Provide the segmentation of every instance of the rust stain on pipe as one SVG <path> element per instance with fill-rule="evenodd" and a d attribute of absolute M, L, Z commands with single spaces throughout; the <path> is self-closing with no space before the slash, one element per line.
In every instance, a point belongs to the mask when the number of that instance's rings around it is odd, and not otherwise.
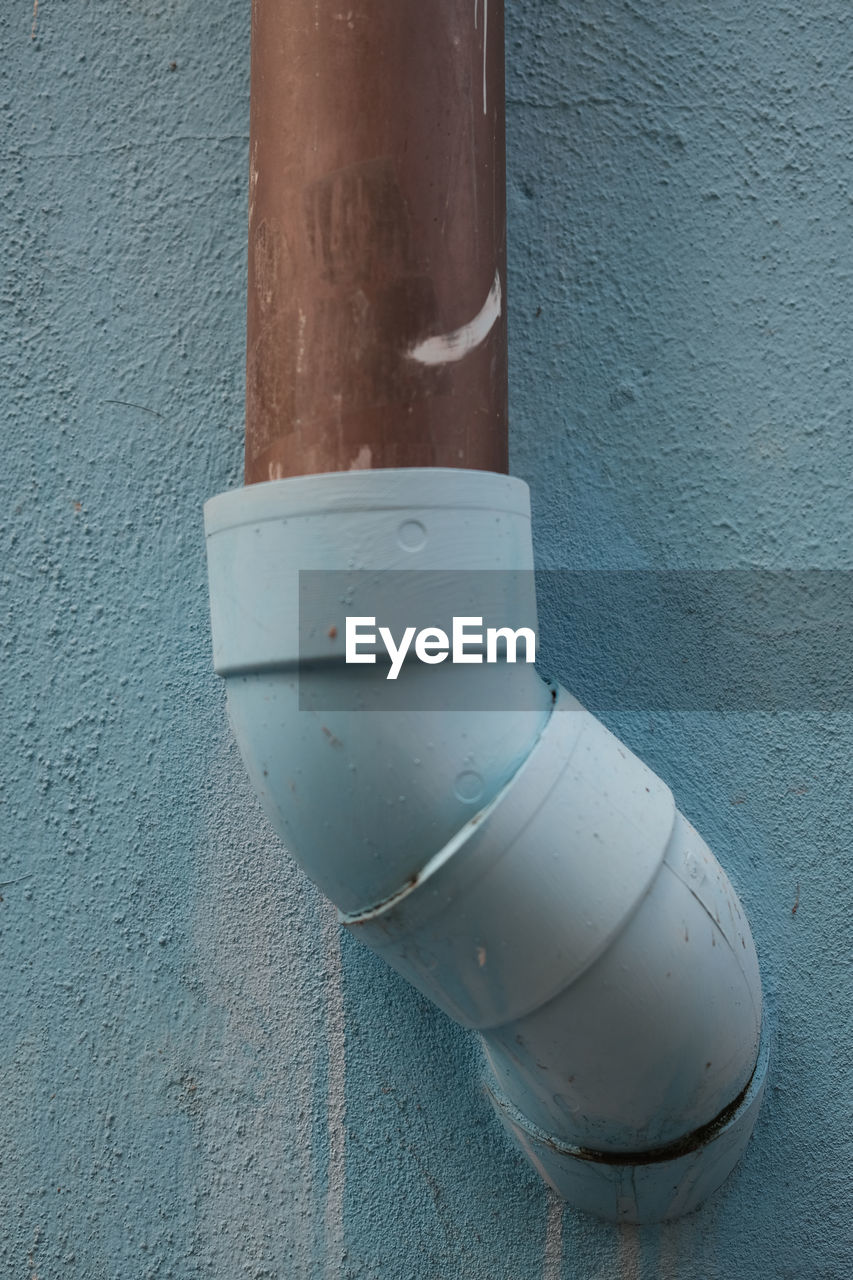
<path fill-rule="evenodd" d="M 349 8 L 319 0 L 253 0 L 245 483 L 357 467 L 454 466 L 507 471 L 507 436 L 503 4 L 493 0 L 476 5 L 470 0 L 363 0 Z"/>

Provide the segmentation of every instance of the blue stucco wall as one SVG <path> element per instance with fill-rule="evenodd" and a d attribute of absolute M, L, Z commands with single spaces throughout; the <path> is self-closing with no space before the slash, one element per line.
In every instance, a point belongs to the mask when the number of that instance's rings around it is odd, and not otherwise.
<path fill-rule="evenodd" d="M 842 1280 L 851 1274 L 851 880 L 853 719 L 842 711 L 612 712 L 607 721 L 665 778 L 728 870 L 750 914 L 774 1025 L 775 1059 L 764 1110 L 745 1161 L 704 1210 L 668 1227 L 615 1229 L 562 1209 L 503 1140 L 479 1085 L 480 1062 L 473 1042 L 337 929 L 331 911 L 280 852 L 243 777 L 210 663 L 201 502 L 241 479 L 248 91 L 248 5 L 180 0 L 41 1 L 36 18 L 24 3 L 0 12 L 3 460 L 0 472 L 0 762 L 0 1080 L 0 1261 L 9 1278 L 257 1277 L 400 1280 L 768 1280 L 786 1277 Z M 540 564 L 556 567 L 851 567 L 853 252 L 853 18 L 839 0 L 657 4 L 515 0 L 508 12 L 509 167 L 512 451 L 514 470 L 532 484 Z M 560 675 L 573 661 L 552 625 L 548 665 Z"/>

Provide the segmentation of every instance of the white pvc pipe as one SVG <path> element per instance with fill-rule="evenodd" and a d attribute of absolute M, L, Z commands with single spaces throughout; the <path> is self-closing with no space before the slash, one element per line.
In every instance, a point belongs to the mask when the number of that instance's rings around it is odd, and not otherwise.
<path fill-rule="evenodd" d="M 458 1021 L 481 1032 L 492 1072 L 491 1095 L 507 1129 L 552 1186 L 583 1209 L 618 1221 L 649 1221 L 684 1213 L 725 1179 L 749 1139 L 761 1097 L 768 1058 L 761 1033 L 761 987 L 752 937 L 735 893 L 707 846 L 677 811 L 669 789 L 567 693 L 550 689 L 525 663 L 473 666 L 406 664 L 405 700 L 387 710 L 387 684 L 377 667 L 342 665 L 345 621 L 367 599 L 399 628 L 414 616 L 438 625 L 453 615 L 479 613 L 535 627 L 528 493 L 521 481 L 487 473 L 430 469 L 347 473 L 290 479 L 222 494 L 206 505 L 215 666 L 227 679 L 229 714 L 247 767 L 272 821 L 296 859 L 338 906 L 345 924 Z M 312 569 L 336 572 L 309 585 L 322 602 L 310 628 L 299 631 L 299 572 Z"/>

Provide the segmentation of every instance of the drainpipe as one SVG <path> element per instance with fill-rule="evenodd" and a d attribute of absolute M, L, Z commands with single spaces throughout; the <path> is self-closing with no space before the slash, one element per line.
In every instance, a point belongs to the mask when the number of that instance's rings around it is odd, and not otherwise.
<path fill-rule="evenodd" d="M 457 1021 L 480 1032 L 489 1068 L 488 1091 L 505 1128 L 553 1188 L 579 1208 L 614 1221 L 648 1223 L 695 1209 L 728 1176 L 750 1137 L 763 1092 L 768 1056 L 755 948 L 738 897 L 705 843 L 677 810 L 669 788 L 564 690 L 547 685 L 526 662 L 402 663 L 399 686 L 386 680 L 387 667 L 344 662 L 347 617 L 374 616 L 396 635 L 416 621 L 451 631 L 455 617 L 477 615 L 536 630 L 528 487 L 506 475 L 506 373 L 502 6 L 494 0 L 373 0 L 341 12 L 303 0 L 255 0 L 253 12 L 246 486 L 208 501 L 206 518 L 215 668 L 226 680 L 229 717 L 250 777 L 288 851 L 338 907 L 341 921 Z"/>
<path fill-rule="evenodd" d="M 310 0 L 256 0 L 253 6 L 247 360 L 246 483 L 372 467 L 462 467 L 502 472 L 507 471 L 507 407 L 503 6 L 492 0 L 362 0 L 336 8 Z"/>

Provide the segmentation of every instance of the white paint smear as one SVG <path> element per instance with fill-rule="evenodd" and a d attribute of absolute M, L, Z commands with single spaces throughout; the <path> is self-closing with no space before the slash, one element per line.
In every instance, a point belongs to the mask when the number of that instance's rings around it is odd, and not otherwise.
<path fill-rule="evenodd" d="M 372 455 L 370 447 L 366 445 L 362 445 L 359 450 L 358 454 L 349 462 L 349 471 L 371 469 L 372 459 Z"/>
<path fill-rule="evenodd" d="M 637 1226 L 632 1224 L 621 1223 L 618 1230 L 616 1249 L 616 1274 L 620 1275 L 624 1280 L 640 1280 L 640 1265 L 641 1261 L 640 1246 L 640 1239 Z"/>
<path fill-rule="evenodd" d="M 483 37 L 483 113 L 487 114 L 486 73 L 487 36 L 488 20 L 488 0 L 484 0 L 484 11 L 483 16 L 484 20 Z"/>
<path fill-rule="evenodd" d="M 343 1213 L 346 1176 L 345 1079 L 345 1044 L 340 929 L 335 909 L 329 904 L 324 904 L 324 936 L 327 979 L 325 992 L 328 1065 L 327 1120 L 329 1148 L 328 1175 L 324 1219 L 326 1252 L 325 1271 L 326 1280 L 339 1280 L 342 1273 L 344 1245 Z"/>
<path fill-rule="evenodd" d="M 562 1239 L 564 1200 L 548 1187 L 547 1192 L 547 1214 L 544 1258 L 542 1276 L 544 1280 L 560 1280 L 562 1273 L 562 1258 L 563 1252 Z"/>
<path fill-rule="evenodd" d="M 229 732 L 221 725 L 219 747 L 208 766 L 214 802 L 208 805 L 196 836 L 197 884 L 193 929 L 194 961 L 201 985 L 202 1033 L 194 1046 L 175 1033 L 163 1039 L 175 1056 L 171 1075 L 200 1086 L 194 1108 L 191 1173 L 196 1205 L 195 1236 L 201 1269 L 226 1276 L 244 1275 L 247 1258 L 254 1269 L 277 1275 L 281 1237 L 294 1241 L 288 1264 L 288 1280 L 317 1280 L 314 1220 L 319 1217 L 312 1146 L 315 1080 L 327 1046 L 314 1044 L 313 1002 L 317 991 L 317 892 L 291 861 L 283 859 L 277 841 L 255 828 L 250 808 L 255 804 Z M 341 1077 L 329 1047 L 329 1079 Z"/>
<path fill-rule="evenodd" d="M 485 303 L 475 318 L 460 328 L 443 335 L 434 336 L 418 343 L 407 352 L 409 358 L 428 366 L 433 366 L 460 361 L 483 342 L 501 314 L 502 295 L 499 271 L 496 271 L 494 281 Z"/>

